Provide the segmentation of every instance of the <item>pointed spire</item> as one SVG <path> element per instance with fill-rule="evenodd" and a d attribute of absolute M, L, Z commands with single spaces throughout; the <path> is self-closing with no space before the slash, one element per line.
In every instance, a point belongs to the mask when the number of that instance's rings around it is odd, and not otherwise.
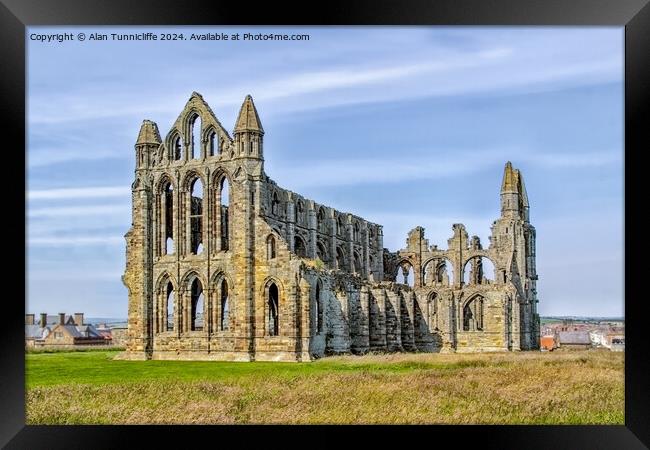
<path fill-rule="evenodd" d="M 254 131 L 264 133 L 260 120 L 251 95 L 247 95 L 241 107 L 234 132 Z"/>
<path fill-rule="evenodd" d="M 525 207 L 529 207 L 529 204 L 526 190 L 523 178 L 523 176 L 519 170 L 520 169 L 516 169 L 515 172 L 516 172 L 517 184 L 517 189 L 521 196 L 524 208 Z"/>
<path fill-rule="evenodd" d="M 156 123 L 152 121 L 148 120 L 144 120 L 139 133 L 136 145 L 147 144 L 159 144 L 162 142 L 158 128 Z"/>
<path fill-rule="evenodd" d="M 501 192 L 516 192 L 517 190 L 516 176 L 513 170 L 512 165 L 510 161 L 508 161 L 505 166 L 504 171 Z"/>

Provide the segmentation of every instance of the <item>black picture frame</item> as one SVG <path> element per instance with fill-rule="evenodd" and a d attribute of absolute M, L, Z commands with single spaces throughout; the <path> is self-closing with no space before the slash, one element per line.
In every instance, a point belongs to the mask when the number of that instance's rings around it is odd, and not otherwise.
<path fill-rule="evenodd" d="M 643 264 L 633 262 L 634 255 L 642 254 L 640 244 L 644 236 L 639 206 L 643 205 L 640 181 L 644 180 L 642 157 L 650 148 L 647 132 L 650 98 L 650 0 L 412 0 L 408 1 L 372 0 L 359 1 L 331 0 L 322 3 L 236 2 L 152 0 L 142 1 L 111 0 L 0 0 L 0 83 L 2 95 L 2 128 L 5 158 L 12 154 L 18 167 L 4 173 L 25 174 L 25 160 L 18 149 L 25 148 L 26 94 L 25 27 L 36 25 L 453 25 L 549 25 L 625 26 L 625 193 L 629 207 L 625 211 L 625 293 L 643 293 Z M 625 426 L 378 426 L 338 427 L 334 430 L 320 426 L 289 427 L 285 426 L 201 426 L 25 426 L 24 302 L 26 279 L 18 280 L 18 261 L 25 261 L 26 247 L 21 247 L 19 240 L 7 238 L 25 233 L 25 217 L 11 212 L 26 208 L 26 197 L 16 188 L 8 190 L 15 195 L 3 197 L 6 207 L 3 224 L 4 242 L 15 245 L 11 259 L 14 271 L 5 271 L 5 308 L 0 349 L 0 444 L 9 448 L 109 448 L 132 447 L 141 434 L 149 448 L 166 447 L 175 440 L 199 446 L 203 439 L 249 443 L 253 436 L 278 445 L 344 444 L 354 434 L 363 433 L 366 447 L 372 440 L 380 442 L 393 435 L 401 441 L 398 445 L 414 445 L 418 442 L 455 447 L 470 444 L 479 448 L 519 448 L 634 449 L 650 447 L 649 388 L 650 370 L 646 349 L 649 340 L 645 330 L 645 299 L 640 295 L 625 302 L 626 334 L 625 373 Z M 303 433 L 323 433 L 324 441 L 314 441 Z M 15 288 L 16 295 L 6 295 Z"/>

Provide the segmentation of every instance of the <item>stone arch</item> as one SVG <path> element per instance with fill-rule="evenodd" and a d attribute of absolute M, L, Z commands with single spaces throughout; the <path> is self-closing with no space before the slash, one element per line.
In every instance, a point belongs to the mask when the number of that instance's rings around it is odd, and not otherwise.
<path fill-rule="evenodd" d="M 162 289 L 167 282 L 171 282 L 174 289 L 178 289 L 178 284 L 176 280 L 171 273 L 167 271 L 163 271 L 158 277 L 155 284 L 156 288 L 154 289 L 158 290 Z"/>
<path fill-rule="evenodd" d="M 273 190 L 271 197 L 271 214 L 277 217 L 281 217 L 281 204 L 280 197 L 277 191 L 278 190 Z"/>
<path fill-rule="evenodd" d="M 186 135 L 189 136 L 188 159 L 200 159 L 202 155 L 203 120 L 201 115 L 197 109 L 193 109 L 187 113 L 186 127 L 187 131 Z"/>
<path fill-rule="evenodd" d="M 337 236 L 344 237 L 345 235 L 345 222 L 342 215 L 338 213 L 336 220 L 336 224 L 337 228 L 336 232 Z"/>
<path fill-rule="evenodd" d="M 454 278 L 455 270 L 452 262 L 447 256 L 436 256 L 426 260 L 422 265 L 423 285 L 428 286 L 434 285 L 447 286 L 454 286 L 455 276 Z"/>
<path fill-rule="evenodd" d="M 267 258 L 267 260 L 275 259 L 276 258 L 277 248 L 277 244 L 276 239 L 273 233 L 272 233 L 270 234 L 269 234 L 266 240 Z"/>
<path fill-rule="evenodd" d="M 175 207 L 175 192 L 176 188 L 174 183 L 173 178 L 170 174 L 163 173 L 157 182 L 154 190 L 155 220 L 154 235 L 156 238 L 154 243 L 155 255 L 160 256 L 174 253 L 177 230 L 175 229 L 176 215 L 174 211 Z"/>
<path fill-rule="evenodd" d="M 436 290 L 432 290 L 427 293 L 426 300 L 427 321 L 429 324 L 432 331 L 438 329 L 438 323 L 437 321 L 439 316 L 440 302 L 441 298 L 439 294 Z"/>
<path fill-rule="evenodd" d="M 397 283 L 405 284 L 411 287 L 414 287 L 414 266 L 410 259 L 404 258 L 398 262 L 397 267 L 397 271 L 396 276 L 394 281 Z"/>
<path fill-rule="evenodd" d="M 168 160 L 173 162 L 174 161 L 180 161 L 184 159 L 183 150 L 184 148 L 182 134 L 178 129 L 175 128 L 169 131 L 167 142 L 168 152 Z"/>
<path fill-rule="evenodd" d="M 363 274 L 363 265 L 361 256 L 359 252 L 355 250 L 353 253 L 354 272 L 358 274 Z"/>
<path fill-rule="evenodd" d="M 265 307 L 265 325 L 264 327 L 266 336 L 279 336 L 281 330 L 280 326 L 282 322 L 282 313 L 284 289 L 281 282 L 274 277 L 268 277 L 263 284 L 263 300 Z"/>
<path fill-rule="evenodd" d="M 157 300 L 155 310 L 155 316 L 156 332 L 172 331 L 174 328 L 174 316 L 176 308 L 175 306 L 178 289 L 176 281 L 172 275 L 165 271 L 158 278 L 155 285 L 156 287 L 155 291 Z"/>
<path fill-rule="evenodd" d="M 485 297 L 479 293 L 473 293 L 466 298 L 462 303 L 462 320 L 461 322 L 463 331 L 484 331 L 484 321 Z"/>
<path fill-rule="evenodd" d="M 208 124 L 205 129 L 202 135 L 202 141 L 206 142 L 206 153 L 205 151 L 207 157 L 219 156 L 221 153 L 221 142 L 222 138 L 216 128 L 213 124 Z"/>
<path fill-rule="evenodd" d="M 201 331 L 204 329 L 206 306 L 204 291 L 204 285 L 199 277 L 193 277 L 191 282 L 189 291 L 190 313 L 190 322 L 189 331 Z"/>
<path fill-rule="evenodd" d="M 356 242 L 360 242 L 360 225 L 358 221 L 354 221 L 353 228 L 353 241 Z"/>
<path fill-rule="evenodd" d="M 343 271 L 347 270 L 348 262 L 347 258 L 347 254 L 343 246 L 337 246 L 336 249 L 336 268 Z"/>
<path fill-rule="evenodd" d="M 187 235 L 188 254 L 198 254 L 202 253 L 204 247 L 205 235 L 204 212 L 206 209 L 205 182 L 204 177 L 200 171 L 196 170 L 190 170 L 184 177 L 182 184 L 184 192 L 185 202 L 181 216 Z"/>
<path fill-rule="evenodd" d="M 189 290 L 190 286 L 194 279 L 194 278 L 198 278 L 203 286 L 207 286 L 206 280 L 204 279 L 203 275 L 200 274 L 198 270 L 192 268 L 192 269 L 187 270 L 185 274 L 181 278 L 179 285 L 179 289 L 184 290 Z"/>
<path fill-rule="evenodd" d="M 213 175 L 213 181 L 210 198 L 213 203 L 212 228 L 216 251 L 228 251 L 230 248 L 231 235 L 230 231 L 232 220 L 232 209 L 230 206 L 233 200 L 234 196 L 233 186 L 231 178 L 227 172 L 221 168 L 218 168 Z"/>
<path fill-rule="evenodd" d="M 170 183 L 175 190 L 177 187 L 174 178 L 169 172 L 164 171 L 159 175 L 157 180 L 154 185 L 154 192 L 158 193 L 162 192 L 163 189 L 166 183 Z"/>
<path fill-rule="evenodd" d="M 319 240 L 316 245 L 317 247 L 317 257 L 322 261 L 325 263 L 329 263 L 329 256 L 328 247 L 323 241 Z"/>
<path fill-rule="evenodd" d="M 213 299 L 211 300 L 213 305 L 211 319 L 215 325 L 218 331 L 229 331 L 231 328 L 233 304 L 233 283 L 230 277 L 226 275 L 224 271 L 218 271 L 213 276 L 211 282 Z"/>
<path fill-rule="evenodd" d="M 303 239 L 303 237 L 298 234 L 297 233 L 294 237 L 294 253 L 300 257 L 305 258 L 307 257 L 307 247 L 305 239 Z"/>
<path fill-rule="evenodd" d="M 482 254 L 475 254 L 463 261 L 463 268 L 462 279 L 464 285 L 489 284 L 495 283 L 497 280 L 497 274 L 496 265 L 491 258 Z"/>
<path fill-rule="evenodd" d="M 185 190 L 190 190 L 192 184 L 196 179 L 200 179 L 204 187 L 206 183 L 205 175 L 204 175 L 201 170 L 197 169 L 191 169 L 184 174 L 181 183 L 181 187 Z"/>
<path fill-rule="evenodd" d="M 325 208 L 321 205 L 318 209 L 317 214 L 317 230 L 321 233 L 326 234 L 327 232 L 327 220 Z"/>
<path fill-rule="evenodd" d="M 295 220 L 298 225 L 303 227 L 306 225 L 305 214 L 305 205 L 301 198 L 298 198 L 295 204 Z"/>
<path fill-rule="evenodd" d="M 324 326 L 324 313 L 323 290 L 323 282 L 318 277 L 315 284 L 314 296 L 316 315 L 316 333 L 322 333 Z"/>

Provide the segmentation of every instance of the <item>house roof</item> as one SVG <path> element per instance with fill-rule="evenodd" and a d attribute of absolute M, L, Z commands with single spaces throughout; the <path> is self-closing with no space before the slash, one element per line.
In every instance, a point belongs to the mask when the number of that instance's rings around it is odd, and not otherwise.
<path fill-rule="evenodd" d="M 46 318 L 46 325 L 58 325 L 60 321 L 59 316 L 60 315 L 47 315 Z M 65 315 L 64 323 L 66 324 L 70 324 L 74 323 L 74 319 L 73 316 L 69 315 Z M 40 320 L 36 322 L 40 325 Z"/>
<path fill-rule="evenodd" d="M 25 337 L 28 338 L 37 339 L 41 339 L 43 336 L 43 332 L 45 329 L 40 327 L 40 325 L 25 325 Z"/>
<path fill-rule="evenodd" d="M 104 338 L 92 325 L 87 325 L 79 326 L 72 324 L 67 324 L 62 326 L 57 327 L 57 329 L 63 328 L 72 336 L 76 338 Z"/>
<path fill-rule="evenodd" d="M 583 331 L 560 331 L 559 334 L 559 340 L 560 344 L 591 344 L 589 332 Z"/>

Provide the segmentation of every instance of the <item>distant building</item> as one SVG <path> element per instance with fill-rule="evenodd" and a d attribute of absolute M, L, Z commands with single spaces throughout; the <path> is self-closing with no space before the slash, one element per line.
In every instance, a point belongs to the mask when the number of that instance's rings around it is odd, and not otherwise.
<path fill-rule="evenodd" d="M 607 348 L 613 351 L 624 351 L 625 345 L 625 339 L 622 327 L 610 327 L 608 328 L 594 330 L 590 332 L 590 337 L 593 345 L 597 347 L 602 347 Z"/>
<path fill-rule="evenodd" d="M 592 347 L 592 341 L 590 335 L 588 331 L 559 331 L 557 335 L 558 335 L 558 347 L 562 348 L 571 349 L 587 349 Z"/>
<path fill-rule="evenodd" d="M 125 346 L 127 338 L 127 326 L 125 325 L 123 326 L 117 326 L 111 328 L 112 336 L 112 344 L 115 346 Z"/>
<path fill-rule="evenodd" d="M 546 334 L 540 338 L 540 349 L 543 351 L 551 351 L 556 348 L 556 343 L 555 336 L 552 334 Z"/>
<path fill-rule="evenodd" d="M 59 313 L 58 316 L 52 316 L 42 313 L 39 320 L 36 324 L 34 314 L 26 314 L 25 327 L 25 337 L 26 347 L 47 347 L 70 346 L 97 345 L 110 345 L 112 340 L 111 336 L 97 330 L 93 325 L 83 323 L 83 313 L 75 313 L 73 317 L 64 313 Z"/>

